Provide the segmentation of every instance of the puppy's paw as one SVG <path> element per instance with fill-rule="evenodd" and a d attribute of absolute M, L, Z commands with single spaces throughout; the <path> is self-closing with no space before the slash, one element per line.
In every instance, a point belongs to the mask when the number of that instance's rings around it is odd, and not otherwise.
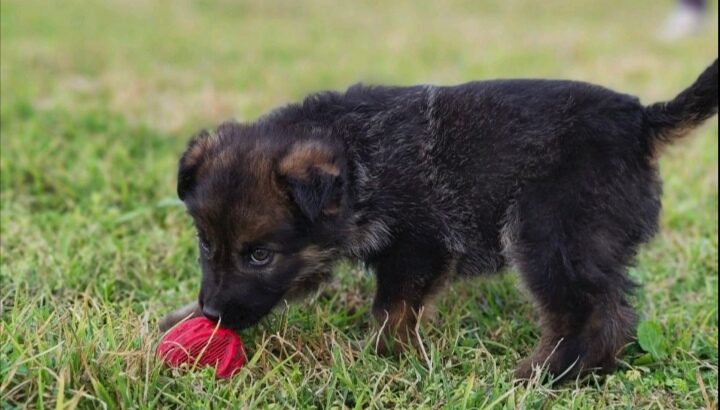
<path fill-rule="evenodd" d="M 514 376 L 517 381 L 524 382 L 531 380 L 535 373 L 535 370 L 533 364 L 533 360 L 531 357 L 522 360 L 519 364 L 517 368 L 515 369 Z"/>
<path fill-rule="evenodd" d="M 381 329 L 375 337 L 375 352 L 379 355 L 389 357 L 398 356 L 402 353 L 416 346 L 416 339 L 414 330 L 406 329 L 402 332 Z"/>
<path fill-rule="evenodd" d="M 375 349 L 378 354 L 384 356 L 395 356 L 405 351 L 411 346 L 415 346 L 417 342 L 415 327 L 417 320 L 417 316 L 403 301 L 394 304 L 388 309 L 375 308 L 374 312 L 379 328 L 375 341 Z"/>
<path fill-rule="evenodd" d="M 612 371 L 616 365 L 614 352 L 601 343 L 584 343 L 578 338 L 559 339 L 556 343 L 541 343 L 531 356 L 521 361 L 515 371 L 515 379 L 525 381 L 530 380 L 537 376 L 538 368 L 542 368 L 543 374 L 542 379 L 551 378 L 555 383 L 570 379 L 579 375 L 584 375 L 590 372 L 607 373 Z"/>
<path fill-rule="evenodd" d="M 159 328 L 161 332 L 166 332 L 180 322 L 188 319 L 198 317 L 202 315 L 199 306 L 197 302 L 193 302 L 168 314 L 160 320 L 159 324 Z"/>

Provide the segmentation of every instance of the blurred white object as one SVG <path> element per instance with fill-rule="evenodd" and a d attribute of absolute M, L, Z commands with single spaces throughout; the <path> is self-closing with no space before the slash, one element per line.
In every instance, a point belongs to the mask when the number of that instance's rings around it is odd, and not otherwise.
<path fill-rule="evenodd" d="M 703 8 L 691 6 L 683 2 L 681 2 L 672 14 L 668 18 L 666 22 L 662 33 L 662 37 L 669 40 L 673 40 L 697 34 L 702 31 L 705 25 L 705 13 Z"/>

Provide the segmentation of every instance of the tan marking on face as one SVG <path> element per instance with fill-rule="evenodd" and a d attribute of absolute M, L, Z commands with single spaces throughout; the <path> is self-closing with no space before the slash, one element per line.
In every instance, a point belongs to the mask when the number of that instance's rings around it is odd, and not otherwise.
<path fill-rule="evenodd" d="M 227 168 L 231 167 L 235 165 L 233 160 L 235 159 L 236 153 L 231 149 L 225 149 L 223 150 L 218 150 L 217 154 L 212 160 L 214 166 L 219 167 Z"/>
<path fill-rule="evenodd" d="M 273 164 L 271 159 L 260 152 L 253 152 L 247 164 L 243 164 L 246 168 L 246 172 L 251 175 L 254 182 L 250 188 L 250 192 L 245 193 L 250 200 L 241 202 L 235 212 L 242 217 L 241 232 L 238 232 L 239 239 L 246 242 L 253 241 L 269 234 L 284 220 L 291 214 L 290 203 L 285 193 L 279 185 L 273 171 Z"/>
<path fill-rule="evenodd" d="M 237 200 L 229 204 L 225 198 L 228 194 L 224 185 L 220 185 L 202 200 L 198 213 L 206 218 L 200 218 L 200 223 L 206 224 L 213 220 L 224 220 L 227 226 L 216 227 L 222 230 L 232 229 L 232 241 L 239 243 L 253 242 L 270 234 L 291 215 L 290 202 L 287 195 L 280 186 L 273 167 L 273 160 L 263 146 L 256 146 L 245 152 L 237 152 L 231 145 L 224 149 L 217 141 L 203 144 L 201 148 L 212 152 L 202 152 L 205 157 L 197 174 L 222 176 L 233 172 L 242 174 L 244 184 Z M 211 233 L 212 226 L 205 226 L 205 232 Z M 224 180 L 220 177 L 219 182 Z"/>
<path fill-rule="evenodd" d="M 298 252 L 299 257 L 303 260 L 304 266 L 294 279 L 287 293 L 287 298 L 295 298 L 317 289 L 318 285 L 330 278 L 331 266 L 335 258 L 335 251 L 330 249 L 323 249 L 315 245 L 311 245 Z"/>

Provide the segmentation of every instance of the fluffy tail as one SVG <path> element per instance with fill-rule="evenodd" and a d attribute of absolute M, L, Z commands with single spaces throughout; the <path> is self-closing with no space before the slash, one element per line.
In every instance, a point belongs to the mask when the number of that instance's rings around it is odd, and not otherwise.
<path fill-rule="evenodd" d="M 718 59 L 704 71 L 694 83 L 671 101 L 658 103 L 646 107 L 646 116 L 650 129 L 650 148 L 656 153 L 662 146 L 686 135 L 692 130 L 700 125 L 709 118 L 718 113 Z"/>

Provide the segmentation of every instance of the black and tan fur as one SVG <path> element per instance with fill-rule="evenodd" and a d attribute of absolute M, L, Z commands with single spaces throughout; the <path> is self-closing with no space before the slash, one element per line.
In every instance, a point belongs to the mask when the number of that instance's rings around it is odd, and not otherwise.
<path fill-rule="evenodd" d="M 228 122 L 193 139 L 180 162 L 178 191 L 198 229 L 203 280 L 197 307 L 178 312 L 163 323 L 166 328 L 184 316 L 202 313 L 232 328 L 244 328 L 257 322 L 283 299 L 311 290 L 331 276 L 333 264 L 342 257 L 360 260 L 375 270 L 377 287 L 373 310 L 383 328 L 379 349 L 392 350 L 395 344 L 412 343 L 419 313 L 428 305 L 430 297 L 450 278 L 494 273 L 511 264 L 520 274 L 538 309 L 543 333 L 536 351 L 518 367 L 517 377 L 529 377 L 533 366 L 546 363 L 550 373 L 572 375 L 595 368 L 612 370 L 617 352 L 632 338 L 636 315 L 626 299 L 635 286 L 626 273 L 640 245 L 656 234 L 661 204 L 661 189 L 656 160 L 661 147 L 676 140 L 718 112 L 718 66 L 716 61 L 693 85 L 670 102 L 644 106 L 636 98 L 585 83 L 543 80 L 507 80 L 475 82 L 457 86 L 375 87 L 356 85 L 343 92 L 323 92 L 276 110 L 251 124 Z"/>

